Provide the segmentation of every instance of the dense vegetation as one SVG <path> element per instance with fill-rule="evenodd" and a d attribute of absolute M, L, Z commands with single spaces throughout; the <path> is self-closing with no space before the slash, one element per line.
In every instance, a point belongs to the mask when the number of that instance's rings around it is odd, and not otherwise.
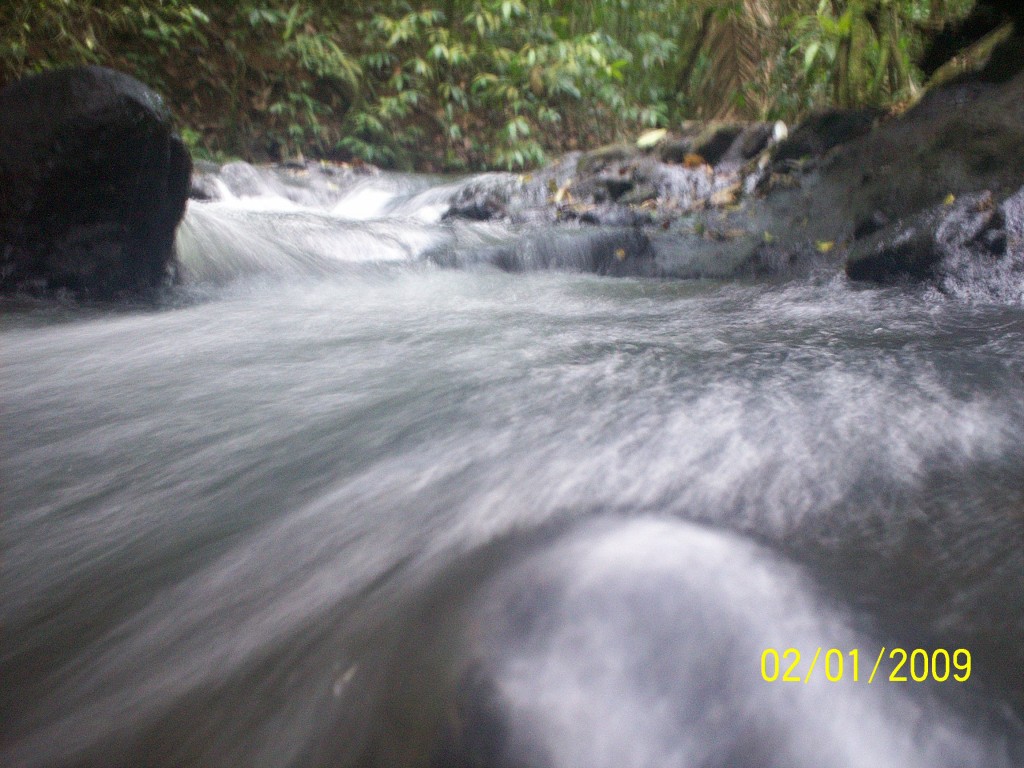
<path fill-rule="evenodd" d="M 921 73 L 913 66 L 926 34 L 970 9 L 970 0 L 426 0 L 8 0 L 0 7 L 0 83 L 30 71 L 71 62 L 101 63 L 133 73 L 165 94 L 184 125 L 184 138 L 200 153 L 258 158 L 309 155 L 358 158 L 390 166 L 442 169 L 531 166 L 553 151 L 597 144 L 647 127 L 670 126 L 683 119 L 716 117 L 793 118 L 822 105 L 889 105 L 909 98 L 920 85 Z"/>

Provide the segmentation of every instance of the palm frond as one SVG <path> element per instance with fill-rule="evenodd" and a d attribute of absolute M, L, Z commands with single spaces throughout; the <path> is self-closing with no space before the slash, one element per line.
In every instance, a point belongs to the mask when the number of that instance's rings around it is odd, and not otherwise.
<path fill-rule="evenodd" d="M 703 46 L 707 64 L 703 81 L 698 86 L 698 101 L 706 105 L 711 117 L 753 116 L 763 105 L 750 103 L 749 96 L 760 89 L 753 86 L 766 84 L 771 73 L 766 63 L 766 54 L 778 40 L 779 21 L 789 0 L 739 0 L 724 6 L 718 4 L 711 15 Z"/>

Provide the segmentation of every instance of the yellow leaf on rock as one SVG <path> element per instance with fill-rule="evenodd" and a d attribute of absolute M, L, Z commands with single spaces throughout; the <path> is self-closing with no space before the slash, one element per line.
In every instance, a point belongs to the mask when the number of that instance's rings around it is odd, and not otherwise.
<path fill-rule="evenodd" d="M 736 201 L 737 197 L 738 185 L 719 190 L 709 197 L 709 204 L 714 207 L 732 206 Z"/>
<path fill-rule="evenodd" d="M 636 146 L 640 149 L 648 149 L 652 148 L 662 141 L 667 134 L 667 129 L 654 129 L 646 132 L 639 137 L 636 142 Z"/>
<path fill-rule="evenodd" d="M 835 246 L 835 241 L 820 241 L 816 243 L 817 250 L 821 253 L 827 253 L 831 251 Z"/>

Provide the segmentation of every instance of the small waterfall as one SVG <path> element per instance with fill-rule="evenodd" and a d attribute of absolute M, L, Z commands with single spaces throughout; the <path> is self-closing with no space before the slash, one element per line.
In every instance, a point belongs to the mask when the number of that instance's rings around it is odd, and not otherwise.
<path fill-rule="evenodd" d="M 267 206 L 264 200 L 254 207 L 247 201 L 228 201 L 217 203 L 191 203 L 179 230 L 177 243 L 181 278 L 186 285 L 227 282 L 242 277 L 258 275 L 289 276 L 311 276 L 338 273 L 354 265 L 411 262 L 445 240 L 445 233 L 409 220 L 396 227 L 382 222 L 350 222 L 321 211 L 296 209 L 285 206 Z"/>
<path fill-rule="evenodd" d="M 487 267 L 512 272 L 550 270 L 653 277 L 665 274 L 651 240 L 636 228 L 561 226 L 542 222 L 520 227 L 501 221 L 478 221 L 449 217 L 450 212 L 490 201 L 503 206 L 519 182 L 510 174 L 488 174 L 442 183 L 420 177 L 385 175 L 348 179 L 348 187 L 313 197 L 322 205 L 310 205 L 310 198 L 291 193 L 280 177 L 285 171 L 233 164 L 213 180 L 223 189 L 220 201 L 209 202 L 192 201 L 178 233 L 179 276 L 186 285 L 221 284 L 240 278 L 264 275 L 279 277 L 326 275 L 352 269 L 355 265 L 428 263 L 451 268 Z"/>

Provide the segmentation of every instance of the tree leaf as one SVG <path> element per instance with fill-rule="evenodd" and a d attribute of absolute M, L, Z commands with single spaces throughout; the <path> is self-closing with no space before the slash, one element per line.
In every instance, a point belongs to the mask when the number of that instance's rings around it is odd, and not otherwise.
<path fill-rule="evenodd" d="M 805 73 L 809 72 L 812 68 L 817 55 L 821 47 L 820 42 L 816 41 L 808 46 L 804 56 L 804 69 Z"/>
<path fill-rule="evenodd" d="M 652 148 L 662 141 L 667 134 L 667 129 L 655 129 L 643 133 L 636 141 L 636 146 L 640 149 L 648 149 Z"/>

